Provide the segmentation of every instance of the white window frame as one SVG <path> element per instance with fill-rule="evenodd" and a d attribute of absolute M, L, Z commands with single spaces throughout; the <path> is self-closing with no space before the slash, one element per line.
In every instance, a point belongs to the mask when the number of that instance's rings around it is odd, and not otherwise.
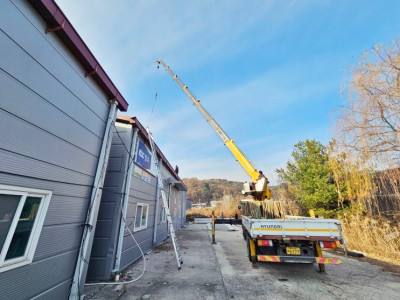
<path fill-rule="evenodd" d="M 139 231 L 147 228 L 148 221 L 149 209 L 149 204 L 142 203 L 138 203 L 136 206 L 135 218 L 134 225 L 134 231 Z M 146 207 L 146 212 L 145 225 L 141 225 L 138 227 L 136 227 L 137 220 L 136 219 L 138 216 L 138 211 L 139 207 Z M 140 221 L 140 225 L 142 222 L 142 210 L 139 217 L 141 218 Z"/>
<path fill-rule="evenodd" d="M 4 185 L 0 185 L 0 194 L 20 195 L 21 197 L 6 238 L 0 255 L 0 273 L 32 263 L 37 245 L 42 229 L 52 194 L 51 191 Z M 29 239 L 23 256 L 7 260 L 5 258 L 15 232 L 23 207 L 28 196 L 37 197 L 42 199 L 39 206 Z"/>
<path fill-rule="evenodd" d="M 167 220 L 166 209 L 163 204 L 161 204 L 160 215 L 160 223 L 159 221 L 160 225 L 162 223 L 166 223 Z"/>

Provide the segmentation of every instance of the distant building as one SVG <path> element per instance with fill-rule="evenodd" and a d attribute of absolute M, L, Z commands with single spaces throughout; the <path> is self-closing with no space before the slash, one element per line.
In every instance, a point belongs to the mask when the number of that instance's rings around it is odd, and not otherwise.
<path fill-rule="evenodd" d="M 210 207 L 214 208 L 219 204 L 217 203 L 221 203 L 221 201 L 213 200 L 211 201 L 210 202 Z"/>
<path fill-rule="evenodd" d="M 192 208 L 202 208 L 207 207 L 207 203 L 193 203 L 192 201 Z"/>
<path fill-rule="evenodd" d="M 192 201 L 191 200 L 187 198 L 186 201 L 186 210 L 193 208 L 192 207 Z"/>

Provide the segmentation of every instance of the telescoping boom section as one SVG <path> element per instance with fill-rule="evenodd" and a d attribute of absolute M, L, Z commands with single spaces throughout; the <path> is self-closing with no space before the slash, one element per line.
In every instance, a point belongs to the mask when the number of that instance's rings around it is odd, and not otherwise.
<path fill-rule="evenodd" d="M 228 136 L 215 120 L 211 116 L 201 104 L 199 99 L 198 99 L 192 94 L 187 85 L 183 84 L 176 74 L 160 59 L 156 62 L 163 66 L 173 79 L 182 89 L 192 102 L 194 106 L 198 109 L 205 119 L 218 135 L 239 163 L 250 177 L 253 183 L 256 183 L 258 179 L 260 174 L 252 164 L 240 150 L 236 145 L 233 140 L 228 137 Z M 267 199 L 271 198 L 271 193 L 265 183 L 265 186 L 261 192 L 260 196 L 260 200 Z"/>

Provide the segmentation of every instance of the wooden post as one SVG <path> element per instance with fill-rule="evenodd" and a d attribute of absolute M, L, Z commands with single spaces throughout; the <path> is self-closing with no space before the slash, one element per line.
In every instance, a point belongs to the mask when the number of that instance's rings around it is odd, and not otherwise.
<path fill-rule="evenodd" d="M 212 211 L 212 244 L 216 244 L 215 239 L 215 221 L 216 217 L 215 216 L 214 211 Z"/>

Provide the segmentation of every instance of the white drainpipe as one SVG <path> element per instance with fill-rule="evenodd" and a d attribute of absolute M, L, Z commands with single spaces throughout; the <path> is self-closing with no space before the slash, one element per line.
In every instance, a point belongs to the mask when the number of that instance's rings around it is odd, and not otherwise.
<path fill-rule="evenodd" d="M 121 215 L 120 225 L 119 232 L 117 248 L 116 252 L 115 265 L 113 271 L 117 276 L 120 271 L 120 266 L 122 251 L 122 247 L 125 229 L 126 223 L 126 217 L 129 199 L 130 185 L 131 184 L 132 172 L 134 164 L 135 155 L 136 151 L 138 130 L 139 129 L 135 128 L 133 134 L 130 151 L 130 155 L 128 161 L 128 169 L 125 178 L 125 184 Z"/>
<path fill-rule="evenodd" d="M 180 191 L 181 197 L 181 217 L 180 215 L 181 223 L 181 227 L 183 227 L 185 223 L 184 222 L 185 218 L 184 217 L 185 210 L 184 203 L 184 191 Z"/>
<path fill-rule="evenodd" d="M 158 180 L 157 179 L 156 188 L 156 192 L 155 215 L 154 221 L 153 236 L 153 244 L 156 244 L 157 240 L 157 228 L 158 224 L 159 206 L 160 188 L 158 184 Z M 162 160 L 160 157 L 158 164 L 158 166 L 161 166 L 162 164 Z M 161 173 L 161 168 L 160 170 L 160 175 Z"/>
<path fill-rule="evenodd" d="M 112 140 L 112 132 L 111 127 L 116 118 L 117 108 L 117 101 L 112 101 L 107 122 L 105 129 L 102 145 L 91 195 L 90 202 L 83 234 L 81 245 L 79 252 L 69 298 L 71 300 L 75 300 L 79 299 L 82 291 L 83 291 L 86 278 L 87 271 L 96 225 L 102 192 L 102 188 L 108 161 L 110 148 Z"/>
<path fill-rule="evenodd" d="M 174 226 L 173 221 L 171 210 L 170 199 L 171 189 L 171 185 L 173 184 L 169 183 L 168 193 L 167 204 L 168 202 L 168 207 L 170 210 L 170 214 L 172 223 Z M 168 224 L 168 219 L 167 222 L 167 236 L 171 235 L 170 234 L 170 232 Z"/>

